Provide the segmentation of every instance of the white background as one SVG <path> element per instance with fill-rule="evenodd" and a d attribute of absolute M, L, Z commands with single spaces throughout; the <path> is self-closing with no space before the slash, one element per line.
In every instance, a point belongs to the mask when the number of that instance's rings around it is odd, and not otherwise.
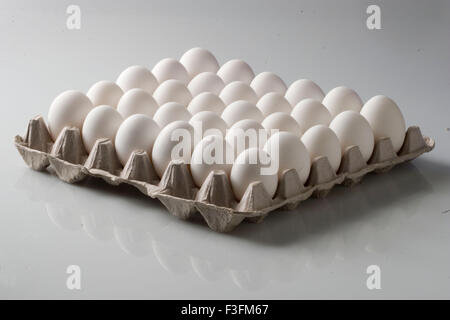
<path fill-rule="evenodd" d="M 0 298 L 366 298 L 450 298 L 450 213 L 444 214 L 450 207 L 450 106 L 450 1 L 443 1 L 89 1 L 4 1 L 0 2 L 0 82 L 2 106 L 0 188 Z M 162 205 L 129 187 L 112 187 L 101 181 L 91 180 L 78 185 L 65 184 L 53 176 L 28 169 L 13 146 L 13 136 L 24 133 L 28 120 L 39 114 L 46 116 L 52 98 L 66 89 L 86 90 L 97 80 L 114 80 L 127 65 L 140 64 L 150 67 L 164 57 L 180 57 L 184 51 L 195 46 L 209 48 L 222 64 L 233 57 L 247 60 L 256 72 L 274 71 L 288 83 L 300 78 L 311 78 L 327 91 L 338 85 L 353 87 L 365 101 L 377 93 L 393 97 L 403 111 L 408 125 L 419 125 L 423 132 L 436 140 L 436 150 L 410 163 L 399 166 L 388 174 L 368 176 L 355 188 L 336 187 L 326 199 L 310 199 L 293 211 L 272 213 L 262 224 L 243 224 L 232 234 L 213 233 L 201 222 L 184 222 L 170 216 Z M 366 28 L 366 9 L 369 4 L 380 4 L 382 12 L 382 30 L 370 31 Z M 80 265 L 82 272 L 82 291 L 71 291 L 66 288 L 66 267 L 71 264 Z M 80 5 L 82 12 L 81 30 L 71 31 L 66 28 L 66 7 L 71 4 Z M 381 290 L 367 290 L 365 269 L 373 263 L 381 267 Z"/>

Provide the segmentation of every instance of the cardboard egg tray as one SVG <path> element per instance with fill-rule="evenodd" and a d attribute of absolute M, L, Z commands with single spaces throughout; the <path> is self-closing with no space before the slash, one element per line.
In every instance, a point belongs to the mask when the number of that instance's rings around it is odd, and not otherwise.
<path fill-rule="evenodd" d="M 239 225 L 242 221 L 261 222 L 268 213 L 280 208 L 290 210 L 294 209 L 298 204 L 312 196 L 323 197 L 337 184 L 351 185 L 359 182 L 369 172 L 386 172 L 396 165 L 415 158 L 423 153 L 431 151 L 435 144 L 432 138 L 422 136 L 419 126 L 408 127 L 403 145 L 397 155 L 394 151 L 389 137 L 376 141 L 372 157 L 366 164 L 357 146 L 351 146 L 345 151 L 337 175 L 333 170 L 326 157 L 319 157 L 313 160 L 308 181 L 303 185 L 294 169 L 286 170 L 279 182 L 277 191 L 273 199 L 269 196 L 260 182 L 251 183 L 239 203 L 234 197 L 228 177 L 223 171 L 211 172 L 200 189 L 195 186 L 188 165 L 180 161 L 172 161 L 164 173 L 161 179 L 157 176 L 146 152 L 138 150 L 133 153 L 124 167 L 119 162 L 112 142 L 107 139 L 98 139 L 90 154 L 86 154 L 79 129 L 66 127 L 54 142 L 50 136 L 43 118 L 39 116 L 29 121 L 25 137 L 15 136 L 15 145 L 27 165 L 35 170 L 45 170 L 49 165 L 60 179 L 69 183 L 79 182 L 89 176 L 98 177 L 113 185 L 127 183 L 137 188 L 146 195 L 160 200 L 170 213 L 182 219 L 188 219 L 200 214 L 212 230 L 222 232 L 229 232 Z"/>

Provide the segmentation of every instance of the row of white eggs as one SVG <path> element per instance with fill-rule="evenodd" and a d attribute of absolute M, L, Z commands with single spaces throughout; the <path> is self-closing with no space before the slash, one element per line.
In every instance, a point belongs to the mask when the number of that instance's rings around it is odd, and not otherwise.
<path fill-rule="evenodd" d="M 404 137 L 405 125 L 401 113 L 395 103 L 388 98 L 380 96 L 370 99 L 359 114 L 363 102 L 353 90 L 343 87 L 334 88 L 324 97 L 323 91 L 311 80 L 297 80 L 287 90 L 283 81 L 272 73 L 265 72 L 255 77 L 250 67 L 240 60 L 231 60 L 219 69 L 216 59 L 205 49 L 191 49 L 179 60 L 165 59 L 156 65 L 152 72 L 142 67 L 131 67 L 122 72 L 117 81 L 120 86 L 105 81 L 95 84 L 87 93 L 88 98 L 81 93 L 73 91 L 65 92 L 55 99 L 49 113 L 49 128 L 54 139 L 64 126 L 71 125 L 81 128 L 84 142 L 89 152 L 99 137 L 114 138 L 119 159 L 124 165 L 134 149 L 148 150 L 158 175 L 162 175 L 169 162 L 172 149 L 168 132 L 174 129 L 166 125 L 176 120 L 186 120 L 176 124 L 191 130 L 192 126 L 187 123 L 193 114 L 191 121 L 198 120 L 206 124 L 207 129 L 217 128 L 222 132 L 231 125 L 230 135 L 236 127 L 244 129 L 277 129 L 293 132 L 296 142 L 286 133 L 280 133 L 282 140 L 290 141 L 285 148 L 280 148 L 280 170 L 296 167 L 303 183 L 309 175 L 310 158 L 325 154 L 336 171 L 339 166 L 342 152 L 350 145 L 358 145 L 366 161 L 370 158 L 375 137 L 389 136 L 393 142 L 395 151 L 400 148 Z M 241 197 L 247 185 L 256 179 L 262 181 L 270 194 L 275 191 L 278 178 L 272 175 L 262 176 L 255 170 L 236 165 L 234 171 L 230 169 L 231 181 L 237 198 Z M 201 184 L 212 168 L 190 166 L 196 184 Z M 220 82 L 210 74 L 216 70 L 225 85 L 217 97 Z M 243 157 L 248 157 L 252 150 L 233 150 L 235 155 L 239 154 Z M 137 113 L 143 113 L 153 117 L 154 121 L 144 116 L 126 117 Z M 205 56 L 201 59 L 192 58 L 192 52 L 199 52 Z M 187 82 L 192 77 L 187 89 L 182 81 Z M 318 124 L 323 125 L 309 130 L 306 129 Z M 200 93 L 192 99 L 192 92 Z M 298 137 L 306 131 L 302 138 L 303 144 Z M 189 70 L 187 77 L 182 70 Z M 204 81 L 192 81 L 197 79 L 207 79 Z M 117 111 L 112 107 L 106 105 L 117 106 Z M 94 105 L 102 105 L 91 110 Z M 154 90 L 153 97 L 148 93 Z M 190 161 L 190 155 L 184 160 Z M 222 114 L 222 120 L 217 114 Z"/>

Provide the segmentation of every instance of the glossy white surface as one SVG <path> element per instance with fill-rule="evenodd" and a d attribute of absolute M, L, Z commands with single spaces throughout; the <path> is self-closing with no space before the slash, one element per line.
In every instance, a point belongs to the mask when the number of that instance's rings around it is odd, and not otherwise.
<path fill-rule="evenodd" d="M 359 1 L 322 1 L 262 3 L 258 1 L 233 1 L 217 10 L 213 2 L 148 1 L 78 1 L 82 11 L 82 30 L 68 31 L 65 24 L 67 4 L 59 1 L 1 1 L 0 30 L 2 106 L 5 113 L 0 129 L 2 164 L 0 228 L 0 298 L 396 298 L 450 298 L 450 130 L 449 87 L 450 47 L 447 34 L 450 27 L 449 1 L 381 1 L 383 30 L 369 31 L 365 25 L 367 4 Z M 393 97 L 402 111 L 408 125 L 419 124 L 424 133 L 435 138 L 437 146 L 433 152 L 382 175 L 370 175 L 352 189 L 337 187 L 324 199 L 309 199 L 294 211 L 273 213 L 261 224 L 244 223 L 230 235 L 211 232 L 202 222 L 184 222 L 170 216 L 162 205 L 129 187 L 112 187 L 101 181 L 90 180 L 78 185 L 69 185 L 50 175 L 28 169 L 13 146 L 13 135 L 24 134 L 28 120 L 38 114 L 46 115 L 50 103 L 57 94 L 67 89 L 87 90 L 91 84 L 102 79 L 114 80 L 123 69 L 134 64 L 151 67 L 164 56 L 178 56 L 195 45 L 212 50 L 220 64 L 237 57 L 247 61 L 256 73 L 272 69 L 288 84 L 299 78 L 314 79 L 325 91 L 342 84 L 354 88 L 364 101 L 378 93 Z M 66 288 L 66 267 L 75 264 L 82 269 L 82 290 L 73 292 Z M 374 263 L 381 267 L 381 290 L 368 290 L 366 268 Z"/>

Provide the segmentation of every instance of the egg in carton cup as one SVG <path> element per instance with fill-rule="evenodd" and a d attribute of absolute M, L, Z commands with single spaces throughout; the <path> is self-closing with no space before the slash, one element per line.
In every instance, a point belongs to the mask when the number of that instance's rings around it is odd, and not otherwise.
<path fill-rule="evenodd" d="M 141 150 L 134 151 L 124 166 L 119 162 L 112 142 L 108 139 L 98 139 L 88 156 L 79 129 L 72 127 L 65 127 L 54 142 L 51 137 L 43 118 L 39 116 L 29 121 L 25 137 L 15 136 L 15 145 L 27 165 L 35 170 L 41 171 L 51 167 L 59 178 L 68 183 L 75 183 L 81 181 L 89 176 L 101 178 L 111 185 L 126 183 L 137 188 L 146 195 L 160 200 L 170 213 L 181 219 L 189 219 L 196 215 L 200 214 L 211 229 L 220 232 L 230 232 L 243 221 L 261 222 L 267 214 L 281 208 L 291 210 L 297 207 L 299 203 L 312 196 L 323 197 L 337 184 L 352 185 L 361 181 L 364 176 L 370 172 L 382 173 L 388 171 L 396 165 L 413 159 L 424 153 L 432 150 L 435 144 L 432 138 L 422 136 L 419 126 L 408 127 L 402 148 L 396 154 L 389 138 L 381 138 L 376 141 L 371 159 L 365 162 L 358 146 L 350 146 L 344 152 L 339 169 L 336 174 L 327 158 L 323 156 L 315 158 L 312 162 L 310 174 L 306 183 L 302 184 L 296 170 L 290 169 L 283 172 L 274 197 L 269 196 L 261 182 L 251 183 L 240 201 L 235 198 L 227 175 L 222 171 L 212 171 L 199 189 L 196 187 L 187 164 L 179 160 L 171 161 L 160 180 L 146 152 Z"/>

